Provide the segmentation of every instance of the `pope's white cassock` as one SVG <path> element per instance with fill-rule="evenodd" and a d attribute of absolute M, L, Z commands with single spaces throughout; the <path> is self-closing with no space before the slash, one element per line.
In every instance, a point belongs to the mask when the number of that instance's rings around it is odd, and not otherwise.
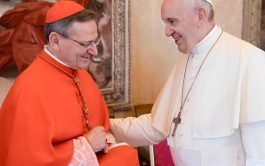
<path fill-rule="evenodd" d="M 118 140 L 127 142 L 133 146 L 143 146 L 151 144 L 155 144 L 164 139 L 167 138 L 175 165 L 182 166 L 258 166 L 265 166 L 265 57 L 265 53 L 261 50 L 246 42 L 232 36 L 225 32 L 219 27 L 215 26 L 211 32 L 193 49 L 189 55 L 182 54 L 178 57 L 177 62 L 166 83 L 155 103 L 151 114 L 143 115 L 137 118 L 115 119 L 111 119 L 111 130 Z M 178 116 L 182 104 L 183 106 L 181 113 L 181 122 L 177 127 L 176 133 L 172 136 L 174 125 L 173 118 Z"/>

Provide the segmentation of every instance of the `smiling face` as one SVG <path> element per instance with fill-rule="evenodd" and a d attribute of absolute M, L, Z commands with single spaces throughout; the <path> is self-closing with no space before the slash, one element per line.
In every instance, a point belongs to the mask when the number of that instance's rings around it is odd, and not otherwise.
<path fill-rule="evenodd" d="M 97 55 L 98 53 L 97 49 L 96 44 L 92 42 L 92 44 L 88 46 L 84 46 L 79 44 L 78 42 L 83 43 L 88 43 L 88 41 L 93 41 L 97 39 L 99 34 L 97 32 L 97 26 L 95 21 L 93 20 L 89 20 L 91 21 L 81 22 L 75 22 L 70 25 L 68 32 L 68 37 L 60 36 L 60 42 L 59 49 L 58 58 L 65 63 L 65 64 L 74 69 L 87 69 L 89 64 L 92 60 L 92 57 Z M 79 42 L 72 41 L 75 40 Z"/>
<path fill-rule="evenodd" d="M 163 21 L 165 24 L 165 32 L 166 36 L 171 37 L 175 40 L 175 42 L 178 46 L 179 51 L 185 53 L 189 53 L 195 46 L 198 42 L 199 41 L 198 24 L 196 12 L 193 12 L 184 5 L 183 0 L 164 0 L 164 1 L 161 8 L 161 17 Z"/>

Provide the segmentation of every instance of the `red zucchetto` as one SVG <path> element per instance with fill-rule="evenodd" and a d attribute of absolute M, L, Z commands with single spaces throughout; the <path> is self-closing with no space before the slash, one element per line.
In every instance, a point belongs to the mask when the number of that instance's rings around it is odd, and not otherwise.
<path fill-rule="evenodd" d="M 59 1 L 57 2 L 47 11 L 45 23 L 51 23 L 62 19 L 72 15 L 76 13 L 85 9 L 84 7 L 77 3 L 69 0 L 70 1 Z"/>

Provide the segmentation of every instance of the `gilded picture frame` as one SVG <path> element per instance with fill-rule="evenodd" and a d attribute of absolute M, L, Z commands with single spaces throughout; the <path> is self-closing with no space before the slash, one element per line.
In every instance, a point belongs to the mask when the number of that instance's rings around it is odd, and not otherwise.
<path fill-rule="evenodd" d="M 245 40 L 258 47 L 260 47 L 260 43 L 261 27 L 261 18 L 262 4 L 262 0 L 244 0 L 243 9 L 243 29 L 242 38 Z"/>
<path fill-rule="evenodd" d="M 129 0 L 112 0 L 112 58 L 112 66 L 111 85 L 101 88 L 103 94 L 108 105 L 109 106 L 117 108 L 127 107 L 130 103 L 130 66 L 129 43 Z"/>

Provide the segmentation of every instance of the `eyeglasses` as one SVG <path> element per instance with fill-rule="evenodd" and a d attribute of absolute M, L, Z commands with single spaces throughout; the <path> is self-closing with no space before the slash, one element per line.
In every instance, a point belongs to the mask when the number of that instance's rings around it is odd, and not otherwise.
<path fill-rule="evenodd" d="M 97 38 L 94 40 L 88 41 L 85 43 L 80 42 L 65 35 L 64 37 L 69 39 L 75 42 L 84 47 L 86 47 L 86 48 L 91 46 L 93 42 L 96 46 L 97 45 L 100 43 L 101 39 L 101 35 L 99 34 Z"/>

